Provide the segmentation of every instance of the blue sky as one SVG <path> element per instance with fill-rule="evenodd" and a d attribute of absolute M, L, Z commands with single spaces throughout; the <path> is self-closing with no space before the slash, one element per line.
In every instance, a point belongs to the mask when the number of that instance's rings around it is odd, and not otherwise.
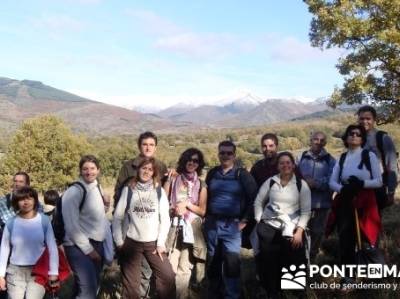
<path fill-rule="evenodd" d="M 310 46 L 308 35 L 311 17 L 304 2 L 293 0 L 271 1 L 241 1 L 235 0 L 205 1 L 63 0 L 3 0 L 0 11 L 0 76 L 18 79 L 38 80 L 48 85 L 101 101 L 122 106 L 147 106 L 166 107 L 179 102 L 200 103 L 212 102 L 250 92 L 262 98 L 297 97 L 308 99 L 331 95 L 334 85 L 340 85 L 342 80 L 335 67 L 340 51 L 336 49 L 327 51 L 321 51 Z"/>

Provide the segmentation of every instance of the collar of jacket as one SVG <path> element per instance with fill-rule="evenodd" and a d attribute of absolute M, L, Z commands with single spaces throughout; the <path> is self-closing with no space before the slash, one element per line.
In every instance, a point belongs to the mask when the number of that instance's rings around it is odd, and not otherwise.
<path fill-rule="evenodd" d="M 316 155 L 310 150 L 309 149 L 305 155 L 309 157 L 314 158 L 320 159 L 327 155 L 328 155 L 328 153 L 325 148 L 322 148 L 320 152 Z"/>

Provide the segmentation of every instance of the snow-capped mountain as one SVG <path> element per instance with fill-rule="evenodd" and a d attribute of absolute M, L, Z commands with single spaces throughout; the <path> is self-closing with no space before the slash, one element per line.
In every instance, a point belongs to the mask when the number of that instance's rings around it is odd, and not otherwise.
<path fill-rule="evenodd" d="M 240 127 L 254 125 L 260 125 L 269 123 L 289 120 L 327 109 L 325 102 L 318 102 L 303 98 L 275 99 L 264 99 L 251 93 L 247 92 L 222 99 L 211 104 L 198 106 L 183 104 L 175 105 L 159 112 L 158 115 L 174 121 L 179 121 L 201 125 L 223 127 Z"/>

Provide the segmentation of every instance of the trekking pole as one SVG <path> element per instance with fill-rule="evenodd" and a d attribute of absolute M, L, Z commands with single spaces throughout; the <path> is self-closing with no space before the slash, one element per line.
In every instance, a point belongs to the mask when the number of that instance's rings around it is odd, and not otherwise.
<path fill-rule="evenodd" d="M 169 254 L 168 256 L 170 257 L 172 253 L 173 253 L 176 246 L 178 239 L 178 237 L 180 230 L 181 225 L 180 227 L 181 218 L 183 217 L 179 216 L 177 217 L 178 219 L 177 224 L 175 229 L 174 240 L 173 238 L 172 248 L 171 246 Z"/>
<path fill-rule="evenodd" d="M 361 238 L 360 231 L 359 220 L 357 208 L 354 209 L 355 219 L 356 229 L 357 241 L 358 251 L 360 251 L 362 247 L 361 246 Z"/>

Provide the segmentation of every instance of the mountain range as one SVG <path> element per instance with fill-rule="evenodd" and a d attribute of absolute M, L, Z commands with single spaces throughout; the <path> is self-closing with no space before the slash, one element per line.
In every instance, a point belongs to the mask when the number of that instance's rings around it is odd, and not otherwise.
<path fill-rule="evenodd" d="M 213 105 L 202 105 L 198 106 L 183 104 L 178 104 L 158 112 L 157 115 L 178 122 L 190 122 L 198 125 L 212 127 L 223 127 L 228 128 L 253 126 L 262 125 L 295 119 L 306 115 L 328 110 L 328 108 L 324 101 L 319 99 L 308 103 L 293 99 L 269 99 L 263 100 L 259 97 L 248 93 L 239 98 L 222 101 Z"/>
<path fill-rule="evenodd" d="M 195 106 L 183 103 L 172 106 L 157 113 L 144 113 L 115 106 L 84 98 L 62 90 L 46 85 L 39 81 L 25 80 L 18 80 L 0 77 L 0 127 L 9 130 L 15 129 L 23 120 L 43 114 L 54 114 L 61 117 L 76 131 L 98 134 L 131 134 L 146 130 L 169 132 L 185 129 L 191 130 L 198 127 L 211 128 L 224 128 L 243 127 L 261 125 L 298 118 L 328 109 L 324 101 L 319 100 L 314 102 L 306 103 L 297 100 L 271 99 L 265 100 L 250 93 L 231 98 L 223 99 L 213 104 Z"/>

